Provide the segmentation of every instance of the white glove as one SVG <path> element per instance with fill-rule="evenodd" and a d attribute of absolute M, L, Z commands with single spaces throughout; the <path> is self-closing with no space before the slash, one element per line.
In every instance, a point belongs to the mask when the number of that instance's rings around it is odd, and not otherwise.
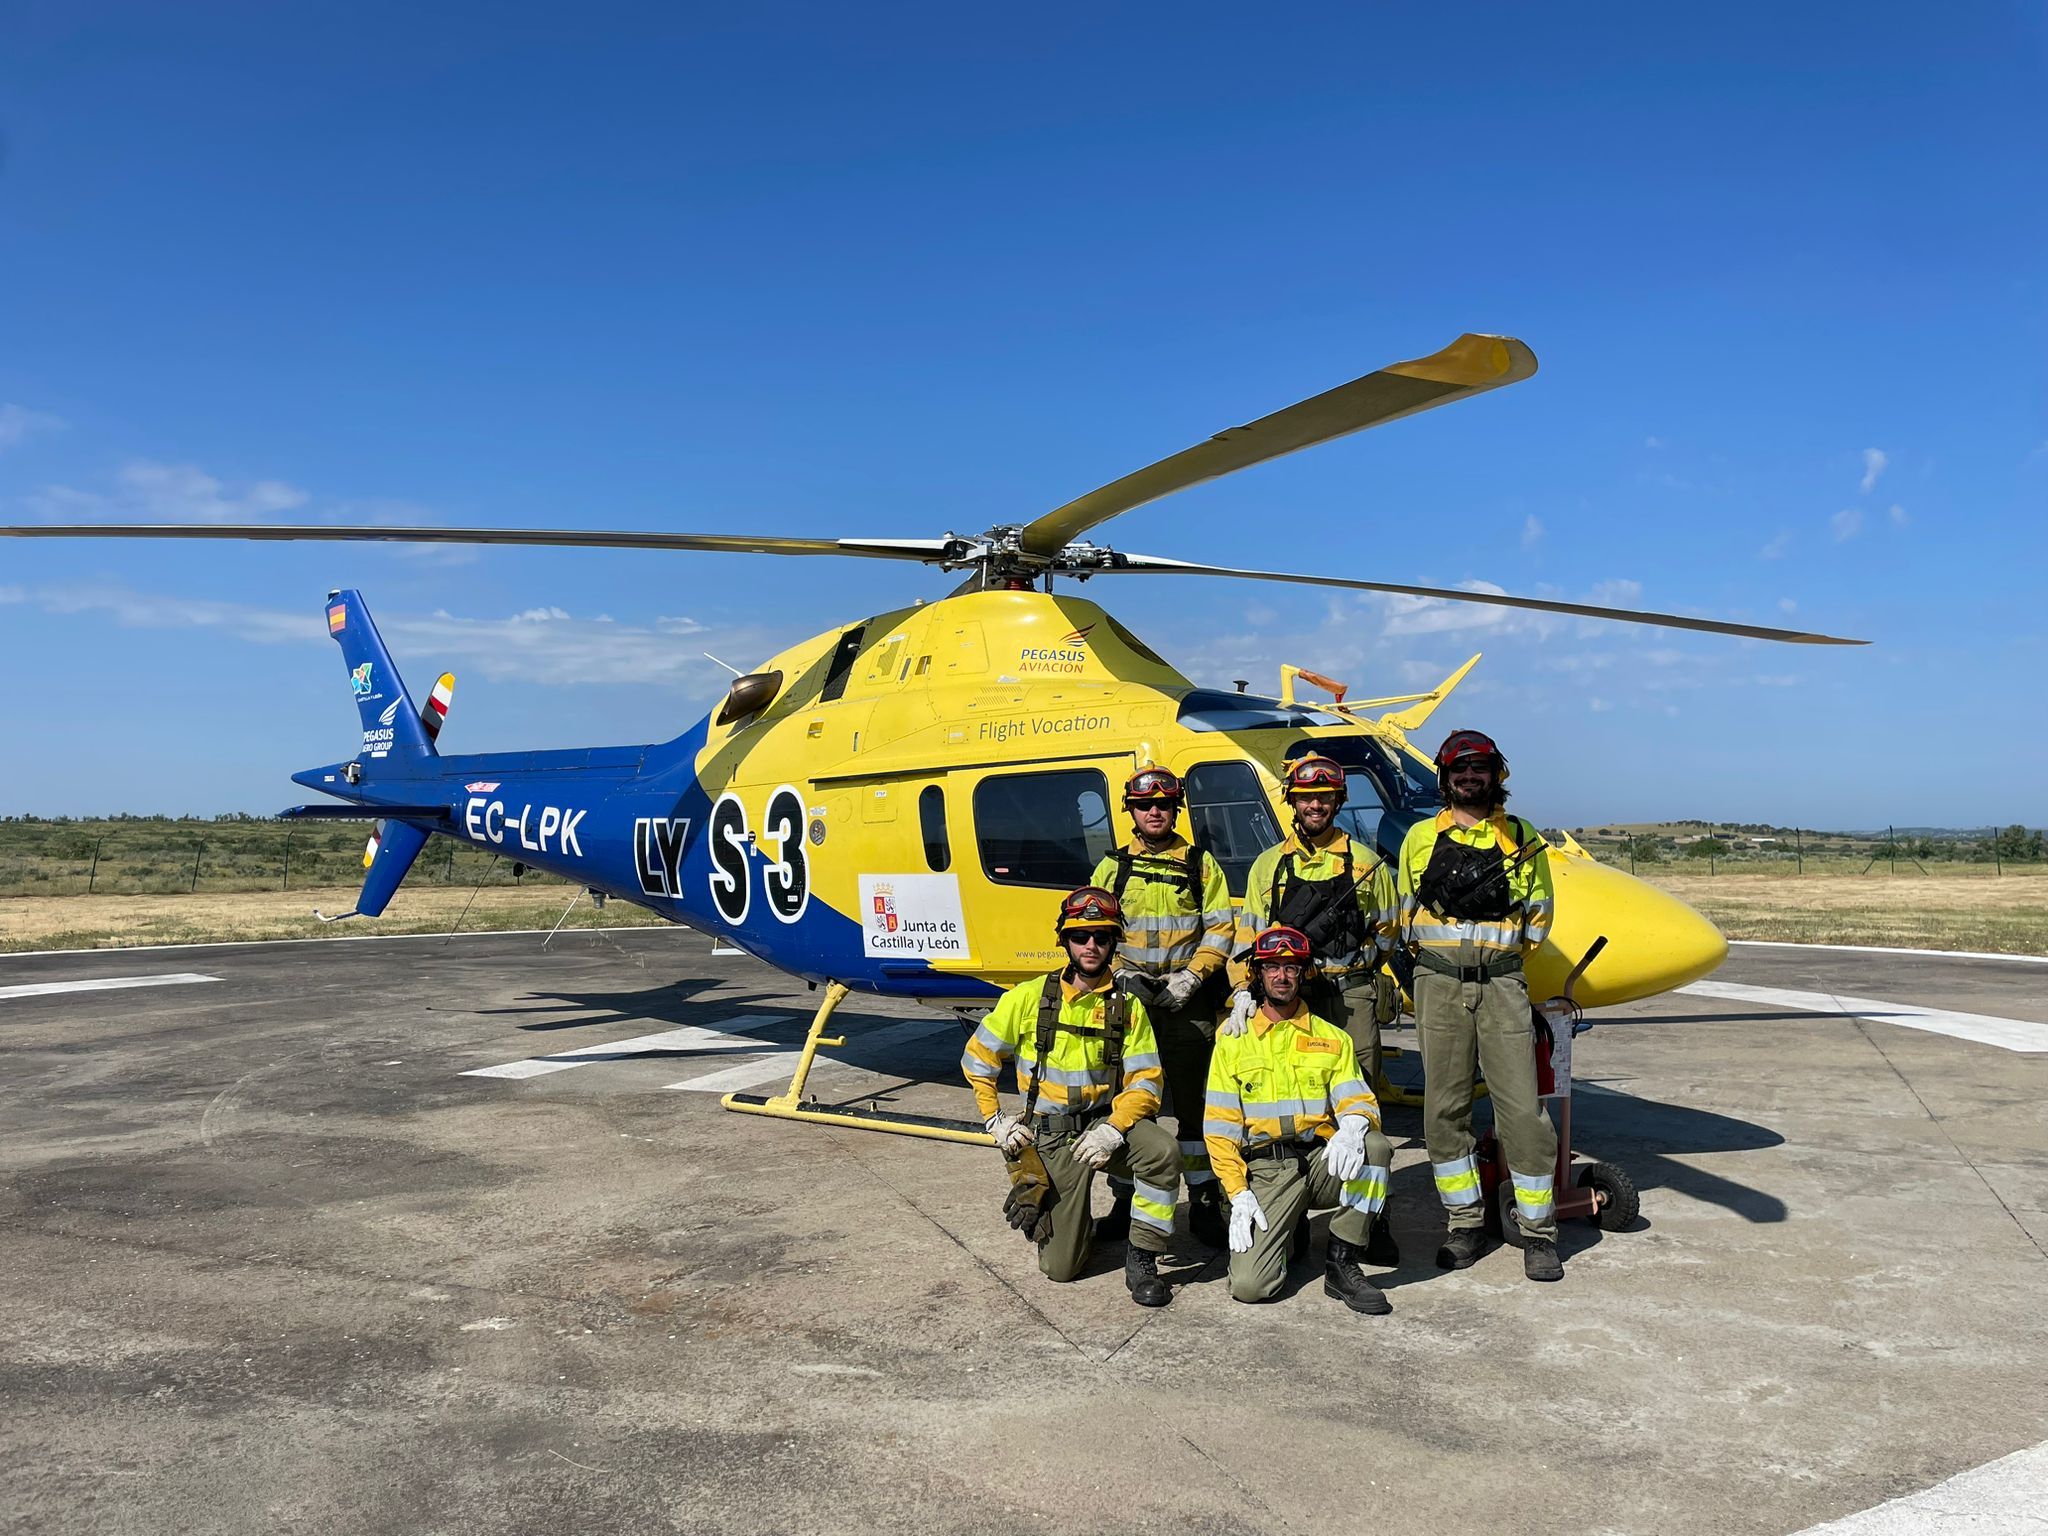
<path fill-rule="evenodd" d="M 1071 1150 L 1075 1160 L 1094 1170 L 1101 1170 L 1124 1143 L 1124 1134 L 1106 1120 L 1091 1127 L 1076 1139 Z"/>
<path fill-rule="evenodd" d="M 1358 1178 L 1366 1164 L 1365 1141 L 1370 1122 L 1364 1116 L 1352 1114 L 1339 1117 L 1337 1130 L 1325 1145 L 1326 1169 L 1341 1182 Z"/>
<path fill-rule="evenodd" d="M 1231 1012 L 1218 1026 L 1218 1034 L 1224 1036 L 1236 1036 L 1246 1032 L 1251 1018 L 1257 1007 L 1249 992 L 1244 989 L 1233 994 Z"/>
<path fill-rule="evenodd" d="M 1260 1230 L 1268 1229 L 1269 1222 L 1256 1197 L 1248 1188 L 1232 1196 L 1229 1216 L 1228 1245 L 1232 1253 L 1248 1252 L 1252 1244 L 1254 1227 Z"/>
<path fill-rule="evenodd" d="M 1025 1147 L 1035 1143 L 1035 1134 L 1029 1124 L 1022 1118 L 1005 1114 L 1000 1111 L 986 1119 L 985 1128 L 1005 1157 L 1013 1157 Z"/>
<path fill-rule="evenodd" d="M 1176 971 L 1164 981 L 1160 988 L 1159 997 L 1161 1006 L 1171 1011 L 1179 1011 L 1185 1008 L 1202 986 L 1202 978 L 1190 969 L 1184 968 Z"/>

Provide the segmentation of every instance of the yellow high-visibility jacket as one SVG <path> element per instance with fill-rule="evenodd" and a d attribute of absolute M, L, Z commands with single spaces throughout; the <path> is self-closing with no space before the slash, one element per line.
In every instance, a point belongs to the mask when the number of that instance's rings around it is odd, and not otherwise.
<path fill-rule="evenodd" d="M 1141 839 L 1134 839 L 1122 852 L 1130 862 L 1130 876 L 1120 894 L 1125 932 L 1116 952 L 1116 961 L 1158 978 L 1186 967 L 1205 979 L 1225 966 L 1232 946 L 1235 912 L 1221 864 L 1205 851 L 1200 860 L 1200 890 L 1190 891 L 1187 879 L 1190 844 L 1177 833 L 1160 852 L 1147 852 Z M 1115 852 L 1098 862 L 1090 882 L 1116 893 L 1121 860 Z"/>
<path fill-rule="evenodd" d="M 1336 981 L 1352 975 L 1370 975 L 1393 946 L 1397 913 L 1397 894 L 1393 873 L 1375 851 L 1351 841 L 1345 833 L 1331 828 L 1315 847 L 1303 845 L 1296 833 L 1262 853 L 1252 865 L 1239 911 L 1230 969 L 1233 986 L 1246 985 L 1250 948 L 1256 936 L 1279 920 L 1272 909 L 1273 886 L 1283 857 L 1294 855 L 1290 879 L 1305 881 L 1337 880 L 1342 874 L 1344 854 L 1348 846 L 1352 862 L 1351 879 L 1357 882 L 1354 898 L 1360 912 L 1365 938 L 1356 948 L 1344 953 L 1331 953 L 1319 944 L 1314 958 L 1321 973 Z"/>
<path fill-rule="evenodd" d="M 1033 1078 L 1040 1082 L 1035 1113 L 1076 1114 L 1111 1104 L 1109 1120 L 1120 1132 L 1157 1113 L 1162 1097 L 1163 1073 L 1153 1028 L 1140 1000 L 1127 997 L 1128 1021 L 1124 1037 L 1121 1082 L 1112 1084 L 1105 1060 L 1106 1040 L 1101 1034 L 1078 1034 L 1060 1029 L 1045 1063 L 1038 1062 L 1036 1032 L 1041 999 L 1049 978 L 1039 975 L 1008 990 L 970 1036 L 960 1063 L 984 1121 L 998 1111 L 1000 1073 L 1005 1062 L 1015 1062 L 1015 1087 L 1020 1096 L 1028 1095 Z M 1084 991 L 1063 980 L 1059 1023 L 1099 1031 L 1110 986 L 1107 976 L 1100 985 Z"/>
<path fill-rule="evenodd" d="M 1264 1006 L 1254 1013 L 1244 1034 L 1217 1036 L 1206 1088 L 1203 1132 L 1211 1166 L 1227 1197 L 1247 1188 L 1248 1178 L 1243 1152 L 1273 1141 L 1328 1140 L 1340 1115 L 1363 1115 L 1376 1130 L 1381 1124 L 1378 1102 L 1361 1075 L 1352 1042 L 1341 1029 L 1312 1013 L 1297 999 L 1290 1017 L 1275 1020 Z"/>
<path fill-rule="evenodd" d="M 1549 932 L 1554 910 L 1554 895 L 1546 850 L 1535 854 L 1508 872 L 1510 908 L 1504 920 L 1457 922 L 1422 906 L 1416 892 L 1440 838 L 1447 837 L 1473 847 L 1499 846 L 1505 859 L 1532 841 L 1542 843 L 1541 834 L 1526 821 L 1501 812 L 1468 828 L 1457 825 L 1454 814 L 1447 808 L 1430 821 L 1420 821 L 1411 827 L 1402 844 L 1399 875 L 1400 935 L 1404 944 L 1428 949 L 1459 965 L 1482 964 L 1510 955 L 1524 954 L 1540 945 Z"/>

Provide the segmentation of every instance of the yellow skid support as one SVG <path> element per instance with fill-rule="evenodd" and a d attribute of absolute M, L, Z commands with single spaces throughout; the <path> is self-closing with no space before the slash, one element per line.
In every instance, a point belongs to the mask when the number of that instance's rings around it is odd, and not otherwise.
<path fill-rule="evenodd" d="M 818 1049 L 844 1045 L 844 1037 L 826 1037 L 824 1030 L 831 1015 L 850 993 L 845 985 L 835 981 L 828 983 L 785 1092 L 771 1097 L 732 1092 L 721 1097 L 721 1105 L 728 1110 L 790 1120 L 992 1147 L 993 1139 L 975 1123 L 923 1116 L 898 1115 L 852 1106 L 826 1106 L 802 1099 L 805 1084 Z"/>

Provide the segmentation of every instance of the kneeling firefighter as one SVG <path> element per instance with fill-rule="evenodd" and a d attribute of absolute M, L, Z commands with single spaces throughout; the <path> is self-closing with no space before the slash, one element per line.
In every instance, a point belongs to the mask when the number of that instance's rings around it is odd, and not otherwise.
<path fill-rule="evenodd" d="M 1494 742 L 1480 731 L 1458 730 L 1447 737 L 1435 759 L 1446 810 L 1410 828 L 1399 856 L 1400 928 L 1415 965 L 1413 998 L 1425 1074 L 1424 1113 L 1427 1148 L 1449 1229 L 1436 1261 L 1444 1269 L 1466 1268 L 1483 1254 L 1485 1213 L 1472 1126 L 1476 1066 L 1489 1086 L 1495 1129 L 1509 1166 L 1526 1275 L 1535 1281 L 1561 1279 L 1553 1196 L 1557 1134 L 1538 1097 L 1532 1013 L 1522 967 L 1549 932 L 1554 901 L 1544 839 L 1527 821 L 1505 814 L 1507 763 Z"/>
<path fill-rule="evenodd" d="M 1340 1028 L 1312 1013 L 1300 995 L 1314 968 L 1307 936 L 1281 925 L 1256 935 L 1249 958 L 1250 984 L 1258 1004 L 1243 1033 L 1218 1038 L 1208 1081 L 1204 1127 L 1211 1163 L 1229 1200 L 1229 1284 L 1233 1299 L 1251 1302 L 1270 1299 L 1283 1285 L 1297 1227 L 1306 1222 L 1310 1208 L 1339 1207 L 1329 1225 L 1324 1291 L 1359 1313 L 1383 1314 L 1392 1306 L 1360 1268 L 1368 1231 L 1385 1207 L 1392 1148 L 1381 1132 L 1377 1100 L 1361 1074 L 1352 1041 Z"/>
<path fill-rule="evenodd" d="M 1061 901 L 1055 930 L 1069 961 L 1060 971 L 1025 981 L 1007 991 L 968 1039 L 961 1067 L 996 1145 L 1012 1164 L 1013 1188 L 1004 1208 L 1013 1225 L 1038 1242 L 1041 1271 L 1054 1281 L 1072 1281 L 1086 1264 L 1092 1237 L 1090 1198 L 1094 1174 L 1105 1170 L 1135 1184 L 1124 1276 L 1135 1303 L 1149 1307 L 1165 1306 L 1171 1296 L 1155 1265 L 1172 1229 L 1180 1181 L 1180 1155 L 1173 1139 L 1156 1121 L 1162 1086 L 1161 1061 L 1146 1008 L 1115 981 L 1110 963 L 1122 934 L 1122 917 L 1114 895 L 1098 886 L 1082 886 Z M 1004 1063 L 1012 1061 L 1023 1109 L 1014 1117 L 1002 1111 L 998 1085 Z"/>
<path fill-rule="evenodd" d="M 1203 1094 L 1233 935 L 1234 909 L 1224 872 L 1215 857 L 1177 833 L 1174 825 L 1186 801 L 1182 780 L 1165 768 L 1145 767 L 1126 780 L 1123 804 L 1132 817 L 1134 841 L 1102 858 L 1091 879 L 1118 898 L 1125 930 L 1114 967 L 1125 988 L 1143 1000 L 1161 1052 L 1168 1105 L 1174 1118 L 1193 1236 L 1214 1249 L 1225 1246 L 1225 1217 L 1200 1130 Z M 1121 1236 L 1129 1223 L 1130 1187 L 1112 1179 L 1117 1206 L 1097 1227 L 1098 1238 Z"/>
<path fill-rule="evenodd" d="M 1397 896 L 1393 872 L 1374 849 L 1354 842 L 1335 820 L 1348 795 L 1344 768 L 1329 757 L 1312 752 L 1284 766 L 1283 792 L 1294 814 L 1291 836 L 1260 854 L 1249 873 L 1238 921 L 1232 977 L 1240 987 L 1221 1033 L 1239 1033 L 1253 1010 L 1246 965 L 1255 935 L 1270 925 L 1286 925 L 1304 933 L 1319 961 L 1302 995 L 1315 1014 L 1348 1033 L 1369 1087 L 1380 1081 L 1381 1025 L 1392 1022 L 1399 1004 L 1392 980 L 1381 969 L 1394 946 Z M 1369 1262 L 1391 1267 L 1399 1263 L 1398 1248 L 1383 1214 L 1368 1237 Z"/>

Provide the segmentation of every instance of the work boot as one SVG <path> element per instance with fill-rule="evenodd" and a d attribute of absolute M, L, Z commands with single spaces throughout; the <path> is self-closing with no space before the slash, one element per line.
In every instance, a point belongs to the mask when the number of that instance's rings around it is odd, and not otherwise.
<path fill-rule="evenodd" d="M 1167 1306 L 1171 1298 L 1170 1288 L 1157 1272 L 1157 1255 L 1148 1250 L 1132 1246 L 1127 1247 L 1124 1269 L 1126 1284 L 1135 1303 L 1141 1306 L 1154 1308 Z"/>
<path fill-rule="evenodd" d="M 1358 1258 L 1362 1250 L 1333 1237 L 1328 1240 L 1324 1290 L 1326 1294 L 1341 1299 L 1354 1312 L 1377 1315 L 1391 1313 L 1391 1305 L 1381 1290 L 1368 1279 L 1359 1267 Z"/>
<path fill-rule="evenodd" d="M 1372 1217 L 1363 1251 L 1363 1261 L 1376 1267 L 1395 1268 L 1400 1264 L 1400 1253 L 1385 1212 Z"/>
<path fill-rule="evenodd" d="M 1483 1228 L 1473 1227 L 1452 1229 L 1435 1256 L 1439 1268 L 1454 1270 L 1468 1268 L 1482 1256 L 1486 1249 L 1486 1240 Z"/>
<path fill-rule="evenodd" d="M 1113 1203 L 1109 1212 L 1094 1220 L 1093 1239 L 1101 1244 L 1124 1242 L 1128 1240 L 1131 1217 L 1132 1190 L 1125 1188 L 1113 1189 Z"/>
<path fill-rule="evenodd" d="M 1227 1210 L 1221 1198 L 1220 1184 L 1206 1182 L 1191 1189 L 1189 1203 L 1189 1230 L 1195 1239 L 1211 1249 L 1221 1250 L 1227 1247 Z"/>
<path fill-rule="evenodd" d="M 1563 1268 L 1553 1240 L 1529 1237 L 1524 1240 L 1523 1251 L 1525 1276 L 1532 1281 L 1556 1281 L 1563 1279 Z"/>

